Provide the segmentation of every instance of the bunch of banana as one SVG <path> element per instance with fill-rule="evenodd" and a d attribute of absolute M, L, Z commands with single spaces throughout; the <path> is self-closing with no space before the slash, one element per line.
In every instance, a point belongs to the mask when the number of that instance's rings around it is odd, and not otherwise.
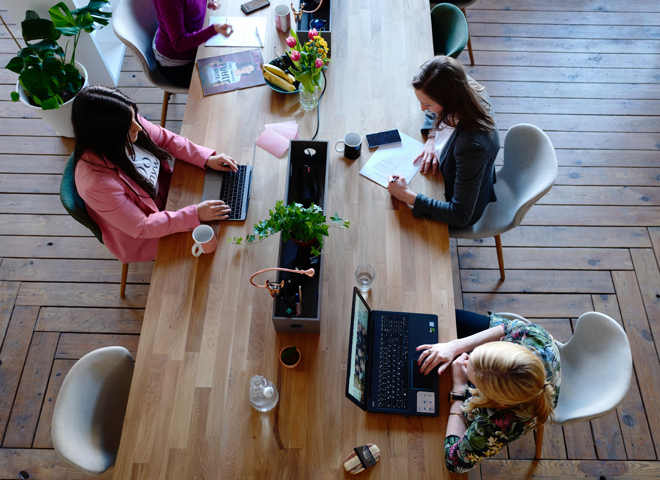
<path fill-rule="evenodd" d="M 288 92 L 292 92 L 296 90 L 296 88 L 293 84 L 295 80 L 294 76 L 273 65 L 267 64 L 262 64 L 261 66 L 264 78 L 266 80 L 279 88 Z"/>

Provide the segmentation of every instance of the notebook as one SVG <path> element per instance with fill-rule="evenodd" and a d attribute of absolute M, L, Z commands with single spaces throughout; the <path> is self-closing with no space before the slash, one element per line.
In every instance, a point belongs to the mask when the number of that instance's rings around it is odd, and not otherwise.
<path fill-rule="evenodd" d="M 346 397 L 365 411 L 408 415 L 439 416 L 439 381 L 436 368 L 426 376 L 419 373 L 417 363 L 420 353 L 415 350 L 418 345 L 438 343 L 438 315 L 381 311 L 372 311 L 356 287 L 354 286 L 347 370 Z"/>

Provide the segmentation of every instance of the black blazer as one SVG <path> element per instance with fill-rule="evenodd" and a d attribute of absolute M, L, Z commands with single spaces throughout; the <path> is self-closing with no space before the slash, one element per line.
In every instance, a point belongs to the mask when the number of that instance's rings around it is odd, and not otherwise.
<path fill-rule="evenodd" d="M 493 186 L 496 181 L 494 169 L 494 163 L 500 148 L 500 142 L 497 126 L 490 134 L 484 130 L 462 130 L 460 122 L 440 154 L 439 162 L 445 185 L 445 202 L 431 199 L 421 194 L 417 194 L 412 213 L 416 216 L 441 221 L 457 227 L 474 225 L 481 217 L 488 203 L 497 201 Z M 485 98 L 490 101 L 486 93 Z"/>

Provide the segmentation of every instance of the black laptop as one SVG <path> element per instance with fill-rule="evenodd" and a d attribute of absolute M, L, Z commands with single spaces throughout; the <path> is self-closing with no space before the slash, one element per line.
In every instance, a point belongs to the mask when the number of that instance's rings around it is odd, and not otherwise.
<path fill-rule="evenodd" d="M 415 350 L 417 346 L 424 344 L 433 344 L 438 342 L 438 315 L 381 311 L 372 311 L 355 286 L 354 286 L 347 371 L 346 396 L 365 411 L 409 415 L 439 416 L 439 381 L 436 368 L 426 376 L 420 373 L 417 363 L 420 353 Z"/>

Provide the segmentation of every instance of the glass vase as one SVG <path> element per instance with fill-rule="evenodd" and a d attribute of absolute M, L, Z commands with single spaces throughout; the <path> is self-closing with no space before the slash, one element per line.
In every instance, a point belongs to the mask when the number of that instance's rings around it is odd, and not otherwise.
<path fill-rule="evenodd" d="M 306 91 L 302 82 L 300 85 L 299 95 L 301 108 L 304 110 L 311 111 L 317 107 L 323 88 L 324 83 L 324 79 L 321 75 L 321 87 L 315 86 L 315 87 L 313 92 Z"/>

